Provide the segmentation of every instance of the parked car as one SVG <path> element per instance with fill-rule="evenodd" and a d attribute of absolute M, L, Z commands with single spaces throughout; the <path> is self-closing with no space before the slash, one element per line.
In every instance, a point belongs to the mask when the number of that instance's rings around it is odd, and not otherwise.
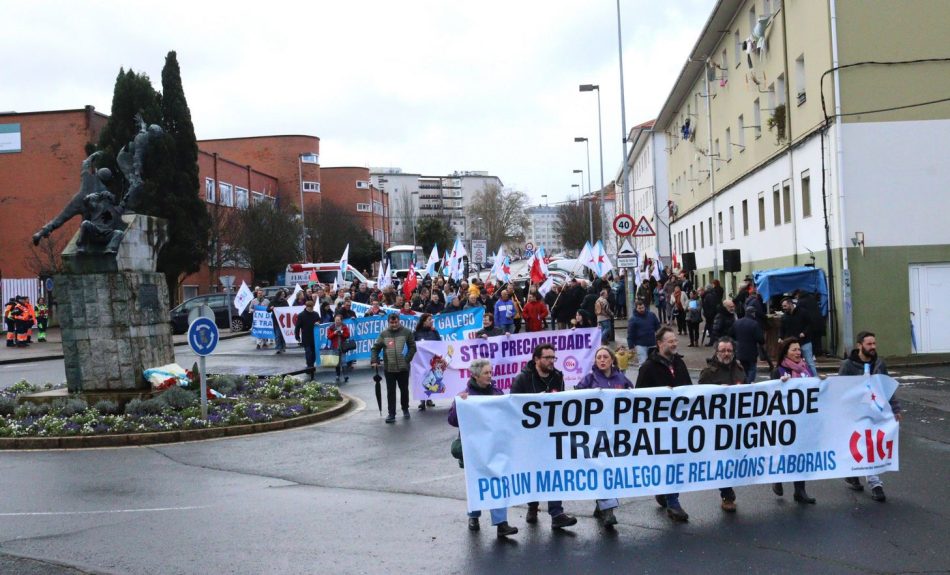
<path fill-rule="evenodd" d="M 229 297 L 225 294 L 208 294 L 194 297 L 183 302 L 170 311 L 170 320 L 173 334 L 181 334 L 186 332 L 188 328 L 188 318 L 190 311 L 202 305 L 208 305 L 214 312 L 216 325 L 222 329 L 229 329 L 234 332 L 250 330 L 252 322 L 249 309 L 242 316 L 232 305 L 230 325 L 227 306 Z"/>

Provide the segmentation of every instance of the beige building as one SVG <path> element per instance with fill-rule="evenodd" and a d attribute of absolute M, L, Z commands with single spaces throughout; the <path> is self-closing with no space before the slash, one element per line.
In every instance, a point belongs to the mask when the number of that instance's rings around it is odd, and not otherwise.
<path fill-rule="evenodd" d="M 875 331 L 885 356 L 950 352 L 950 299 L 933 286 L 950 284 L 950 246 L 942 219 L 950 205 L 946 187 L 950 174 L 944 151 L 950 143 L 950 102 L 944 101 L 950 93 L 950 3 L 939 0 L 892 1 L 886 0 L 721 0 L 713 10 L 656 121 L 654 130 L 665 133 L 668 188 L 674 217 L 671 223 L 672 249 L 679 255 L 694 254 L 699 284 L 722 276 L 728 293 L 735 291 L 735 281 L 756 270 L 813 264 L 828 273 L 831 310 L 828 327 L 839 355 L 849 348 L 857 330 Z M 723 250 L 740 250 L 741 269 L 723 276 Z"/>

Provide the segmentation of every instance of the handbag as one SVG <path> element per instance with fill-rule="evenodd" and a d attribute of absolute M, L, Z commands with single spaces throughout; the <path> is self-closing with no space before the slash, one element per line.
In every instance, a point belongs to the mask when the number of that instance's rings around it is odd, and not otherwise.
<path fill-rule="evenodd" d="M 348 339 L 342 343 L 341 348 L 343 352 L 347 352 L 355 350 L 357 346 L 355 341 Z"/>
<path fill-rule="evenodd" d="M 459 467 L 464 469 L 464 464 L 462 446 L 460 435 L 452 441 L 450 451 L 453 457 L 458 460 Z"/>

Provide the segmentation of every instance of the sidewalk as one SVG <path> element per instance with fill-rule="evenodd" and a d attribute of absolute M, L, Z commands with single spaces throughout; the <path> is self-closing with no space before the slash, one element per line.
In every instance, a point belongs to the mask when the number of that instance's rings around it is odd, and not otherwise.
<path fill-rule="evenodd" d="M 63 358 L 61 329 L 58 327 L 47 329 L 47 342 L 36 342 L 37 330 L 33 330 L 33 342 L 28 348 L 9 348 L 4 345 L 0 346 L 0 365 L 42 361 Z M 233 333 L 228 330 L 222 330 L 219 335 L 221 340 L 230 339 L 249 335 L 250 331 Z M 187 346 L 187 334 L 173 335 L 174 346 Z"/>

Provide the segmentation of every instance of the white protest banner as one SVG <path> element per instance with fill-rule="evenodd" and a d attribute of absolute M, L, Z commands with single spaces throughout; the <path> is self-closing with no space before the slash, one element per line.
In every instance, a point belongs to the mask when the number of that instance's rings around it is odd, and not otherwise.
<path fill-rule="evenodd" d="M 571 389 L 590 370 L 596 349 L 600 345 L 601 331 L 597 328 L 584 328 L 573 330 L 543 331 L 455 341 L 419 341 L 411 366 L 411 378 L 412 394 L 415 400 L 443 398 L 452 398 L 465 388 L 470 376 L 468 368 L 473 359 L 482 358 L 490 359 L 493 367 L 493 380 L 499 388 L 507 392 L 512 382 L 532 356 L 534 348 L 541 343 L 551 343 L 558 353 L 555 367 L 564 373 L 565 389 Z"/>
<path fill-rule="evenodd" d="M 690 386 L 628 390 L 585 390 L 562 393 L 502 396 L 472 396 L 456 402 L 462 439 L 469 510 L 499 508 L 532 501 L 633 497 L 787 481 L 827 479 L 898 471 L 899 427 L 887 402 L 898 382 L 885 375 L 796 379 L 735 386 Z"/>
<path fill-rule="evenodd" d="M 298 314 L 304 310 L 306 306 L 289 306 L 287 307 L 277 307 L 273 308 L 274 314 L 277 318 L 278 324 L 285 342 L 287 346 L 291 346 L 300 345 L 295 338 L 295 328 Z"/>
<path fill-rule="evenodd" d="M 254 298 L 253 294 L 244 281 L 243 280 L 241 286 L 236 294 L 234 300 L 234 307 L 241 315 Z"/>

